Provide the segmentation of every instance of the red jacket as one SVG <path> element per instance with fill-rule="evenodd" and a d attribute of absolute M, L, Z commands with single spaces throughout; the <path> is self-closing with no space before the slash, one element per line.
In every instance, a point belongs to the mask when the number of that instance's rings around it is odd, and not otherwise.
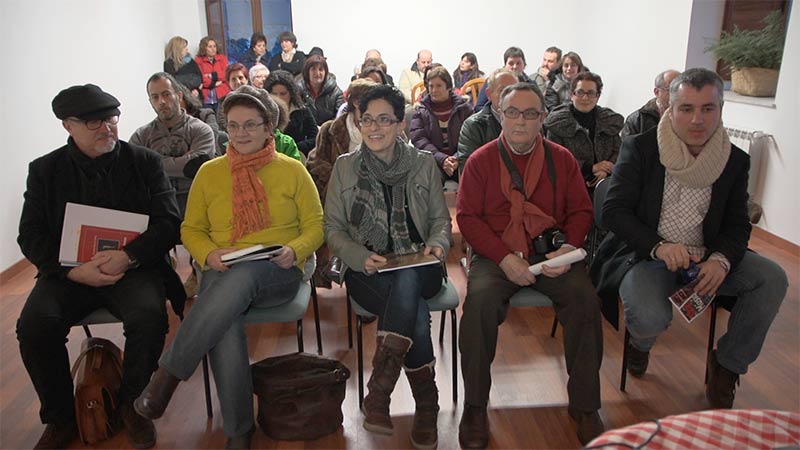
<path fill-rule="evenodd" d="M 207 56 L 196 56 L 195 60 L 201 71 L 202 75 L 202 84 L 203 98 L 208 99 L 210 90 L 215 83 L 211 73 L 216 73 L 216 81 L 223 81 L 220 85 L 215 88 L 219 103 L 230 91 L 228 82 L 225 78 L 225 70 L 228 65 L 228 61 L 225 55 L 216 54 L 213 64 Z"/>
<path fill-rule="evenodd" d="M 462 235 L 477 253 L 490 259 L 498 264 L 511 250 L 501 241 L 502 234 L 510 220 L 510 203 L 502 193 L 499 183 L 502 163 L 498 153 L 497 138 L 476 150 L 470 157 L 459 182 L 456 219 Z M 556 174 L 556 211 L 552 212 L 553 188 L 545 166 L 531 201 L 554 218 L 566 237 L 566 242 L 578 248 L 582 247 L 592 224 L 593 216 L 592 205 L 577 161 L 565 147 L 546 140 L 551 153 Z M 520 174 L 524 173 L 529 155 L 516 155 L 509 152 Z"/>

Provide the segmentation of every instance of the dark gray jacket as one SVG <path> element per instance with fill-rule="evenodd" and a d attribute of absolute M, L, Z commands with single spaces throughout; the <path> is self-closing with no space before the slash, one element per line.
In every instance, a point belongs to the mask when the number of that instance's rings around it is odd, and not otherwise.
<path fill-rule="evenodd" d="M 641 134 L 658 125 L 660 120 L 660 116 L 656 102 L 656 98 L 652 98 L 643 106 L 629 115 L 626 119 L 622 130 L 621 137 L 624 138 L 630 135 Z"/>
<path fill-rule="evenodd" d="M 497 138 L 502 130 L 501 125 L 492 112 L 492 103 L 487 103 L 480 111 L 472 115 L 465 120 L 462 126 L 458 141 L 457 152 L 456 154 L 459 161 L 459 170 L 462 170 L 470 154 L 487 143 Z"/>
<path fill-rule="evenodd" d="M 590 140 L 589 131 L 578 123 L 571 110 L 569 104 L 557 108 L 549 114 L 544 124 L 547 138 L 569 149 L 578 162 L 585 179 L 593 179 L 592 166 L 597 162 L 605 160 L 615 162 L 622 142 L 619 133 L 623 125 L 623 117 L 619 114 L 608 108 L 596 106 L 596 128 L 594 142 Z"/>
<path fill-rule="evenodd" d="M 319 94 L 316 99 L 313 98 L 307 85 L 302 81 L 298 83 L 301 90 L 301 95 L 306 105 L 311 111 L 315 119 L 318 126 L 320 126 L 324 123 L 335 118 L 338 109 L 344 102 L 343 94 L 336 82 L 336 78 L 330 74 L 328 74 Z"/>

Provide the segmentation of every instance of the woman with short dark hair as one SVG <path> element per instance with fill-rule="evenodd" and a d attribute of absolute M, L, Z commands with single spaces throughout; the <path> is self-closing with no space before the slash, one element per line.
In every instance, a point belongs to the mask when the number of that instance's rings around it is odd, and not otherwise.
<path fill-rule="evenodd" d="M 312 113 L 303 102 L 300 95 L 299 89 L 290 73 L 279 69 L 268 76 L 264 84 L 264 89 L 281 99 L 287 104 L 289 112 L 288 123 L 283 132 L 294 139 L 300 151 L 306 156 L 314 148 L 318 129 L 315 119 Z"/>
<path fill-rule="evenodd" d="M 240 62 L 249 70 L 256 64 L 260 64 L 269 65 L 270 57 L 267 47 L 267 41 L 265 36 L 259 32 L 254 32 L 251 37 L 249 49 L 242 55 Z"/>
<path fill-rule="evenodd" d="M 453 81 L 447 70 L 442 65 L 428 67 L 425 72 L 426 92 L 412 116 L 410 130 L 410 143 L 419 149 L 431 151 L 443 175 L 443 179 L 457 180 L 459 162 L 456 153 L 461 128 L 464 122 L 472 113 L 472 106 L 470 102 L 453 92 Z"/>
<path fill-rule="evenodd" d="M 202 89 L 204 104 L 211 108 L 216 112 L 219 105 L 230 90 L 225 74 L 225 70 L 228 65 L 228 61 L 225 55 L 219 54 L 216 42 L 212 37 L 206 36 L 200 40 L 198 54 L 194 59 L 202 72 Z"/>
<path fill-rule="evenodd" d="M 363 141 L 355 151 L 339 157 L 334 166 L 325 202 L 325 236 L 331 251 L 343 261 L 342 273 L 350 295 L 362 307 L 378 317 L 377 347 L 373 359 L 373 369 L 368 385 L 369 392 L 363 402 L 364 428 L 375 433 L 392 434 L 393 427 L 389 412 L 390 397 L 403 367 L 411 386 L 416 405 L 410 443 L 416 448 L 435 449 L 437 444 L 438 392 L 435 381 L 433 348 L 430 330 L 430 313 L 427 302 L 442 289 L 443 273 L 441 263 L 378 273 L 390 252 L 399 255 L 415 253 L 431 254 L 444 261 L 449 247 L 451 220 L 445 201 L 437 166 L 431 155 L 402 142 L 398 137 L 404 126 L 405 98 L 397 88 L 385 85 L 371 87 L 360 101 L 362 112 L 360 119 Z"/>
<path fill-rule="evenodd" d="M 297 38 L 291 31 L 284 31 L 278 35 L 278 41 L 282 51 L 272 57 L 268 65 L 269 71 L 285 70 L 289 72 L 293 75 L 298 75 L 303 69 L 306 59 L 306 55 L 302 52 L 297 50 Z"/>
<path fill-rule="evenodd" d="M 590 189 L 599 181 L 611 175 L 621 144 L 620 132 L 624 123 L 624 118 L 613 110 L 597 105 L 603 88 L 601 76 L 591 72 L 582 72 L 576 74 L 571 83 L 572 92 L 571 103 L 556 107 L 545 119 L 544 126 L 547 131 L 547 138 L 569 149 L 578 162 L 587 185 Z"/>
<path fill-rule="evenodd" d="M 302 72 L 302 76 L 303 82 L 301 86 L 301 94 L 305 100 L 307 105 L 312 111 L 318 125 L 321 125 L 327 121 L 336 117 L 337 110 L 344 102 L 343 93 L 336 83 L 336 79 L 329 72 L 326 60 L 317 54 L 308 58 L 305 62 Z"/>

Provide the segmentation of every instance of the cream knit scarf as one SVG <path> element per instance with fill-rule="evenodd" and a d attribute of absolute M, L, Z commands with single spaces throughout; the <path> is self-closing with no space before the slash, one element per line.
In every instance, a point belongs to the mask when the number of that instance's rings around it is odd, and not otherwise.
<path fill-rule="evenodd" d="M 685 185 L 694 188 L 700 188 L 710 186 L 719 178 L 730 156 L 731 146 L 727 133 L 721 123 L 696 158 L 692 155 L 685 144 L 675 133 L 672 126 L 670 109 L 662 117 L 658 125 L 657 138 L 659 147 L 660 161 L 666 168 L 667 173 Z"/>

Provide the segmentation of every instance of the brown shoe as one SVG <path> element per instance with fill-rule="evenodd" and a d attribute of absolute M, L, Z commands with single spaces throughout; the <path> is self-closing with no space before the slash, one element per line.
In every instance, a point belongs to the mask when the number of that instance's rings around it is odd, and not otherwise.
<path fill-rule="evenodd" d="M 739 382 L 739 375 L 727 369 L 719 364 L 716 358 L 716 349 L 709 354 L 708 361 L 708 382 L 705 390 L 707 398 L 713 409 L 731 409 L 734 401 L 736 386 Z"/>
<path fill-rule="evenodd" d="M 630 344 L 629 343 L 627 357 L 627 371 L 633 376 L 638 378 L 643 376 L 648 368 L 649 360 L 649 352 L 640 351 Z"/>
<path fill-rule="evenodd" d="M 398 379 L 405 356 L 412 344 L 412 340 L 399 334 L 388 332 L 380 332 L 376 339 L 377 344 L 375 354 L 373 358 L 373 370 L 367 385 L 369 390 L 368 394 L 364 399 L 363 405 L 365 416 L 363 426 L 366 430 L 382 434 L 392 435 L 393 427 L 389 413 L 390 397 Z"/>
<path fill-rule="evenodd" d="M 483 407 L 473 406 L 465 403 L 463 412 L 459 427 L 459 442 L 462 448 L 467 449 L 483 449 L 487 447 L 489 438 L 487 410 L 485 406 Z"/>
<path fill-rule="evenodd" d="M 435 360 L 416 369 L 406 369 L 406 374 L 411 387 L 416 406 L 411 434 L 411 442 L 416 450 L 431 450 L 436 448 L 438 443 L 438 435 L 437 424 L 439 408 L 438 401 L 438 391 L 435 381 Z"/>
<path fill-rule="evenodd" d="M 62 449 L 68 447 L 71 442 L 78 434 L 76 422 L 74 418 L 69 421 L 61 424 L 55 423 L 46 424 L 45 430 L 39 440 L 34 447 L 34 449 Z"/>
<path fill-rule="evenodd" d="M 140 416 L 152 420 L 160 418 L 163 414 L 177 386 L 181 380 L 169 373 L 166 369 L 159 367 L 153 374 L 149 382 L 137 399 L 133 402 L 133 407 Z"/>
<path fill-rule="evenodd" d="M 571 418 L 576 422 L 577 428 L 577 435 L 579 442 L 583 445 L 585 445 L 605 431 L 604 423 L 600 417 L 598 411 L 588 412 L 579 411 L 569 408 L 568 412 Z"/>
<path fill-rule="evenodd" d="M 134 447 L 138 449 L 148 449 L 153 447 L 156 442 L 156 430 L 152 421 L 138 414 L 130 403 L 126 403 L 120 406 L 121 411 L 120 415 L 123 423 L 128 435 L 129 439 Z"/>

